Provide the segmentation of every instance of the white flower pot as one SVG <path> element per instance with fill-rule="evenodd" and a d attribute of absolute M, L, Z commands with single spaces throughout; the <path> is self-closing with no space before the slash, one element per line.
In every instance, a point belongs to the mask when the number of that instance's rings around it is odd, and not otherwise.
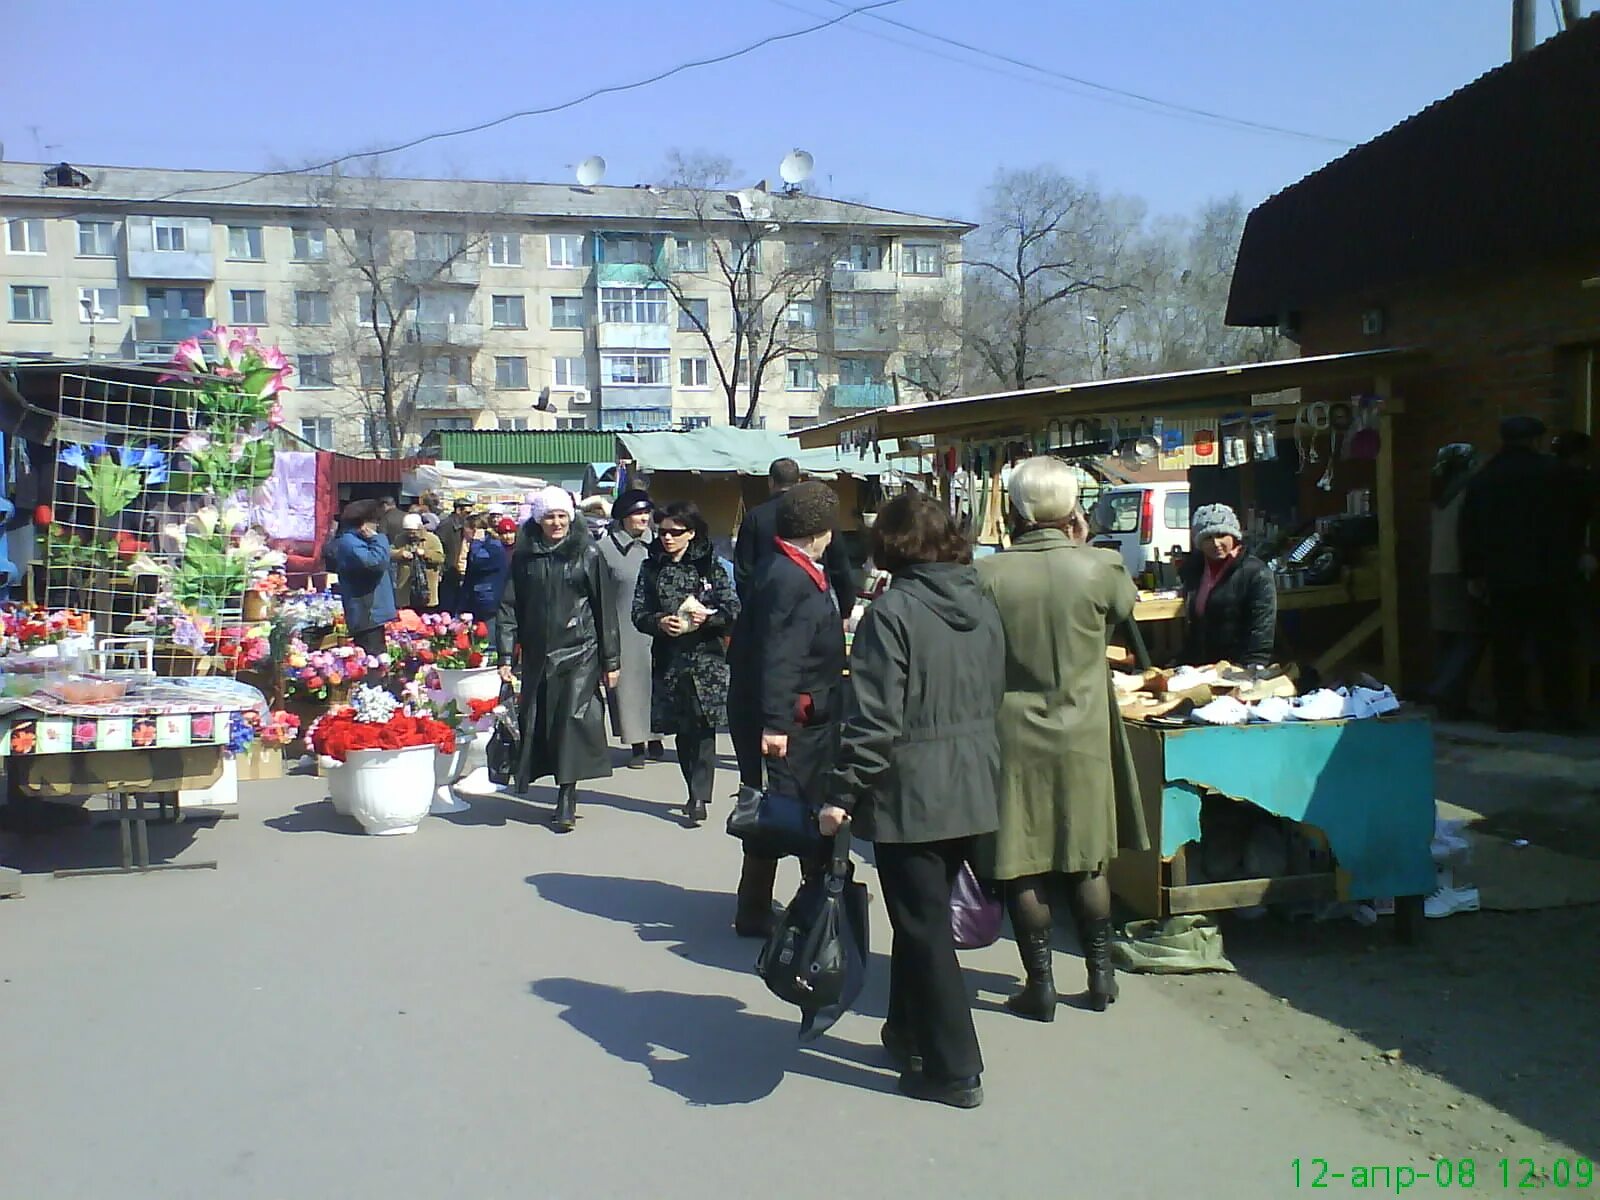
<path fill-rule="evenodd" d="M 464 716 L 470 700 L 484 701 L 498 699 L 501 689 L 501 682 L 496 666 L 485 666 L 480 668 L 458 669 L 437 668 L 440 679 L 440 692 L 446 701 L 456 701 Z"/>
<path fill-rule="evenodd" d="M 429 810 L 434 791 L 432 760 L 438 753 L 433 745 L 425 745 L 399 750 L 362 750 L 349 752 L 343 773 L 349 783 L 350 811 L 368 834 L 387 835 L 413 833 Z"/>
<path fill-rule="evenodd" d="M 351 799 L 352 775 L 347 772 L 346 764 L 328 756 L 319 756 L 317 762 L 319 775 L 327 781 L 328 789 L 328 797 L 336 813 L 345 816 L 351 816 Z"/>
<path fill-rule="evenodd" d="M 478 736 L 470 730 L 457 732 L 455 751 L 451 754 L 435 753 L 435 792 L 430 812 L 434 814 L 447 814 L 468 811 L 470 806 L 455 794 L 453 787 L 467 772 L 471 750 Z"/>

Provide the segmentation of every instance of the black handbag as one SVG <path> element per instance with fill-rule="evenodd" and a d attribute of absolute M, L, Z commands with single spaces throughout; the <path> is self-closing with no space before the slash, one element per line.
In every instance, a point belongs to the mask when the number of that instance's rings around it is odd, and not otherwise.
<path fill-rule="evenodd" d="M 824 839 L 817 822 L 817 811 L 800 797 L 772 791 L 741 787 L 726 823 L 726 832 L 744 842 L 747 852 L 766 858 L 781 858 L 793 855 L 812 862 L 821 857 L 825 850 Z"/>
<path fill-rule="evenodd" d="M 832 853 L 825 869 L 806 878 L 758 958 L 756 969 L 771 993 L 801 1009 L 800 1040 L 810 1041 L 829 1029 L 858 997 L 864 985 L 869 952 L 867 885 L 854 881 L 849 851 L 851 837 L 848 820 L 834 837 Z"/>
<path fill-rule="evenodd" d="M 520 755 L 521 736 L 517 720 L 517 697 L 510 683 L 502 685 L 499 701 L 500 709 L 485 750 L 487 770 L 491 781 L 498 786 L 509 786 L 513 780 Z"/>

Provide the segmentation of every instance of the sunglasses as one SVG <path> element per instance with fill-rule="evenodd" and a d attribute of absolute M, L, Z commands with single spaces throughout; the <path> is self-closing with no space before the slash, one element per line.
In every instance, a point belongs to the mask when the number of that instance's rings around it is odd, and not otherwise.
<path fill-rule="evenodd" d="M 663 537 L 673 537 L 684 536 L 690 532 L 687 528 L 677 527 L 667 527 L 663 526 L 658 528 L 658 534 Z"/>

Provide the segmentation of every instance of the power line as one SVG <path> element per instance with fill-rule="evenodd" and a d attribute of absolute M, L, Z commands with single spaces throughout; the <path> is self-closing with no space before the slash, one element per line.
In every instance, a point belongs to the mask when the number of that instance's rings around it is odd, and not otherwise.
<path fill-rule="evenodd" d="M 1127 89 L 1097 82 L 929 31 L 899 20 L 872 13 L 872 19 L 969 52 L 1065 81 L 1105 96 L 1113 96 L 1171 114 L 1178 114 L 1251 131 L 1291 137 L 1344 147 L 1355 145 L 1349 140 L 1252 120 L 1163 99 Z M 841 0 L 827 0 L 837 7 L 843 7 Z"/>
<path fill-rule="evenodd" d="M 769 35 L 738 49 L 702 59 L 687 61 L 643 79 L 623 84 L 602 86 L 572 99 L 550 106 L 521 110 L 461 128 L 430 133 L 387 148 L 345 154 L 310 166 L 261 172 L 225 183 L 180 188 L 162 195 L 146 198 L 139 202 L 159 202 L 185 195 L 225 190 L 268 178 L 314 173 L 351 161 L 376 158 L 405 151 L 430 142 L 468 135 L 532 116 L 549 115 L 567 110 L 604 95 L 617 94 L 639 89 L 691 70 L 731 61 L 773 44 L 806 36 L 841 23 L 856 15 L 891 6 L 901 0 L 874 0 L 802 29 Z"/>

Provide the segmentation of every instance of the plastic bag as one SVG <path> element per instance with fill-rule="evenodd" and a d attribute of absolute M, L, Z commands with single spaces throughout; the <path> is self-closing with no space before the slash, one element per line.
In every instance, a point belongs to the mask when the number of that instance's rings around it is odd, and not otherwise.
<path fill-rule="evenodd" d="M 485 749 L 486 765 L 491 782 L 498 786 L 509 786 L 512 782 L 520 755 L 520 732 L 517 721 L 517 702 L 515 692 L 509 683 L 502 687 L 495 723 Z"/>
<path fill-rule="evenodd" d="M 963 863 L 952 887 L 950 910 L 952 932 L 957 949 L 980 949 L 994 944 L 1000 936 L 1003 914 L 1001 902 L 982 887 L 969 863 Z"/>

